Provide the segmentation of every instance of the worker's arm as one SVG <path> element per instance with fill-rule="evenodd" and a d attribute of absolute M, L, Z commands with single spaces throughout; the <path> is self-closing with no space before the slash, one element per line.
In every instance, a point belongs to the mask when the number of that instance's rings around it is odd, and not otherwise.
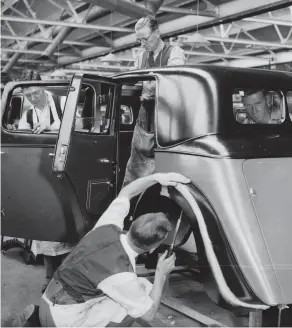
<path fill-rule="evenodd" d="M 100 218 L 94 227 L 93 230 L 103 225 L 107 225 L 112 224 L 117 226 L 122 230 L 123 230 L 124 222 L 125 217 L 127 216 L 130 208 L 130 203 L 129 198 L 125 197 L 120 197 L 120 196 L 114 200 Z"/>
<path fill-rule="evenodd" d="M 95 229 L 100 226 L 112 224 L 116 225 L 123 230 L 124 222 L 125 217 L 127 216 L 130 208 L 130 199 L 139 194 L 148 188 L 157 183 L 159 183 L 164 186 L 174 186 L 178 183 L 188 183 L 191 181 L 180 174 L 174 173 L 157 173 L 152 175 L 145 177 L 140 178 L 132 182 L 128 185 L 122 189 L 119 195 L 111 204 L 108 208 L 100 218 L 96 224 L 93 229 Z"/>
<path fill-rule="evenodd" d="M 154 317 L 160 302 L 164 284 L 168 275 L 174 267 L 175 257 L 174 253 L 170 258 L 165 259 L 166 253 L 161 256 L 158 262 L 155 276 L 155 280 L 153 286 L 146 278 L 140 278 L 133 272 L 118 273 L 107 278 L 98 284 L 97 288 L 101 290 L 111 299 L 122 306 L 126 311 L 128 315 L 134 318 L 141 318 L 146 321 L 151 321 Z"/>
<path fill-rule="evenodd" d="M 170 54 L 170 56 L 167 63 L 167 66 L 171 66 L 184 65 L 186 61 L 185 55 L 183 49 L 177 46 L 174 46 Z"/>
<path fill-rule="evenodd" d="M 30 125 L 27 121 L 27 112 L 28 111 L 24 112 L 19 122 L 18 129 L 19 130 L 31 130 L 31 126 Z"/>
<path fill-rule="evenodd" d="M 153 185 L 157 183 L 159 183 L 164 186 L 176 186 L 178 182 L 179 183 L 188 183 L 191 181 L 182 175 L 177 173 L 156 173 L 154 174 L 146 177 L 140 178 L 132 182 L 122 189 L 119 195 L 119 197 L 125 197 L 129 199 L 130 199 L 138 195 Z"/>
<path fill-rule="evenodd" d="M 157 265 L 153 287 L 149 296 L 152 299 L 153 303 L 152 307 L 140 318 L 148 322 L 152 321 L 154 318 L 160 303 L 163 290 L 166 279 L 169 274 L 173 269 L 175 266 L 175 256 L 174 252 L 169 258 L 166 258 L 167 254 L 167 250 L 159 259 Z"/>

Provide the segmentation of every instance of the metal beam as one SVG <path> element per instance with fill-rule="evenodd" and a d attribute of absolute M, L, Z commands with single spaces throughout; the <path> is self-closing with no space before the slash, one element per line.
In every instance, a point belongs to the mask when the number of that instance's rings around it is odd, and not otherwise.
<path fill-rule="evenodd" d="M 58 47 L 70 33 L 72 31 L 72 27 L 63 27 L 63 28 L 59 33 L 54 39 L 50 45 L 44 50 L 44 55 L 50 58 Z"/>
<path fill-rule="evenodd" d="M 276 25 L 292 27 L 292 21 L 287 21 L 271 18 L 263 18 L 255 17 L 251 17 L 249 18 L 245 18 L 242 20 L 250 22 L 264 23 L 262 24 Z"/>
<path fill-rule="evenodd" d="M 221 4 L 218 8 L 220 14 L 220 19 L 214 19 L 207 17 L 189 15 L 161 24 L 159 28 L 161 33 L 162 37 L 166 37 L 177 36 L 186 32 L 187 31 L 195 31 L 197 28 L 202 29 L 210 28 L 214 25 L 219 25 L 225 22 L 235 20 L 239 20 L 244 17 L 250 16 L 259 13 L 272 10 L 273 8 L 286 7 L 290 4 L 292 4 L 292 0 L 279 1 L 275 2 L 275 0 L 236 0 Z M 84 60 L 105 55 L 112 51 L 119 51 L 131 48 L 136 45 L 136 38 L 134 33 L 114 40 L 114 47 L 113 47 L 107 51 L 102 51 L 98 52 L 93 49 L 95 48 L 89 48 L 84 51 L 82 56 Z M 60 57 L 57 64 L 64 65 L 75 63 L 78 59 Z"/>
<path fill-rule="evenodd" d="M 129 70 L 129 66 L 123 66 L 105 65 L 101 64 L 103 63 L 95 64 L 86 64 L 80 63 L 82 64 L 76 64 L 72 65 L 72 68 L 78 68 L 82 69 L 87 68 L 95 69 L 108 70 L 120 71 Z"/>
<path fill-rule="evenodd" d="M 251 59 L 250 58 L 246 59 L 237 60 L 216 64 L 217 65 L 223 66 L 242 67 L 258 67 L 271 65 L 276 64 L 280 64 L 285 63 L 292 62 L 292 52 L 290 51 L 288 52 L 280 52 L 276 54 L 273 60 L 267 57 L 266 59 L 262 58 L 261 60 L 257 60 Z"/>
<path fill-rule="evenodd" d="M 246 45 L 253 45 L 266 47 L 270 47 L 285 48 L 292 49 L 292 44 L 288 44 L 286 43 L 284 44 L 273 42 L 258 41 L 243 39 L 228 38 L 212 37 L 207 37 L 209 36 L 205 37 L 208 41 L 215 41 L 227 43 L 234 43 Z"/>
<path fill-rule="evenodd" d="M 187 55 L 194 56 L 213 57 L 225 58 L 234 59 L 243 59 L 250 58 L 247 56 L 233 54 L 217 53 L 209 52 L 191 51 L 185 51 L 186 56 Z M 256 59 L 260 59 L 264 57 L 255 57 Z M 251 60 L 252 59 L 255 58 L 250 56 Z"/>
<path fill-rule="evenodd" d="M 192 15 L 198 16 L 213 17 L 217 17 L 219 16 L 215 13 L 208 11 L 199 10 L 199 11 L 191 9 L 178 8 L 165 6 L 161 6 L 159 10 L 159 11 L 173 13 L 177 14 Z"/>
<path fill-rule="evenodd" d="M 28 37 L 13 35 L 0 35 L 0 39 L 15 40 L 28 41 L 32 42 L 45 43 L 51 43 L 54 41 L 51 39 L 46 38 Z M 61 44 L 80 46 L 86 47 L 93 46 L 97 46 L 93 43 L 91 42 L 87 42 L 73 41 L 65 40 L 61 42 L 63 43 Z"/>
<path fill-rule="evenodd" d="M 43 24 L 56 26 L 71 27 L 87 29 L 100 30 L 110 31 L 117 32 L 133 32 L 133 29 L 118 27 L 108 26 L 96 25 L 79 23 L 58 21 L 45 20 L 37 19 L 27 19 L 19 17 L 6 16 L 2 16 L 1 19 L 3 21 L 8 21 L 37 24 Z"/>
<path fill-rule="evenodd" d="M 29 4 L 27 0 L 22 0 L 31 16 L 35 19 L 36 19 L 36 13 L 31 9 L 31 5 Z M 40 30 L 44 33 L 45 33 L 45 29 L 43 25 L 41 24 L 43 23 L 38 23 L 38 26 Z"/>
<path fill-rule="evenodd" d="M 116 72 L 104 71 L 94 71 L 90 70 L 72 69 L 64 69 L 63 72 L 67 74 L 72 74 L 72 75 L 76 73 L 85 74 L 95 75 L 100 76 L 111 76 L 115 75 Z"/>
<path fill-rule="evenodd" d="M 204 22 L 200 22 L 199 24 L 194 24 L 194 22 L 184 28 L 180 28 L 173 32 L 168 35 L 169 37 L 176 36 L 186 33 L 193 32 L 197 30 L 203 30 L 215 26 L 241 20 L 245 18 L 251 17 L 262 14 L 272 11 L 288 7 L 292 5 L 292 0 L 277 0 L 279 1 L 271 0 L 234 0 L 236 1 L 231 1 L 218 6 L 218 10 L 220 14 L 220 18 L 214 19 L 213 20 L 209 19 Z"/>
<path fill-rule="evenodd" d="M 105 8 L 114 12 L 120 13 L 126 16 L 138 19 L 144 16 L 151 15 L 152 15 L 152 12 L 148 9 L 141 5 L 127 0 L 84 0 L 87 2 L 93 5 L 101 6 L 101 7 Z"/>
<path fill-rule="evenodd" d="M 251 22 L 247 22 L 242 20 L 232 24 L 232 28 L 229 34 L 229 37 L 235 36 L 238 32 L 243 31 L 241 32 L 247 35 L 251 35 L 250 34 L 249 32 L 269 26 L 271 25 L 269 24 L 255 23 Z M 265 50 L 263 50 L 239 49 L 241 50 L 235 50 L 231 53 L 233 54 L 240 55 L 249 55 L 261 53 Z M 287 20 L 290 19 L 290 14 L 288 10 L 288 13 L 283 15 L 283 11 L 276 11 L 273 16 L 277 19 Z M 212 28 L 207 28 L 209 29 L 201 30 L 200 33 L 205 37 L 209 36 L 214 33 L 213 32 Z M 208 62 L 216 60 L 214 59 L 216 58 L 206 57 L 201 57 L 203 58 L 199 58 L 200 62 Z M 286 41 L 288 40 L 292 33 L 292 27 L 291 30 L 291 34 L 288 33 L 287 38 L 286 36 Z M 276 49 L 278 48 L 267 48 L 267 51 L 271 51 Z"/>
<path fill-rule="evenodd" d="M 54 67 L 57 66 L 53 63 L 48 62 L 48 60 L 41 60 L 25 59 L 20 59 L 19 58 L 18 63 L 31 64 L 41 65 L 43 66 Z M 4 62 L 8 61 L 11 59 L 9 58 L 4 58 L 6 59 L 1 58 L 1 61 Z"/>
<path fill-rule="evenodd" d="M 1 48 L 1 51 L 4 52 L 16 53 L 25 54 L 23 53 L 31 54 L 44 55 L 44 51 L 36 50 L 19 49 Z M 55 52 L 54 55 L 59 56 L 72 56 L 72 54 L 71 53 L 61 52 Z"/>
<path fill-rule="evenodd" d="M 15 64 L 21 56 L 23 52 L 20 49 L 19 53 L 14 53 L 14 54 L 9 60 L 9 61 L 2 70 L 2 73 L 8 73 L 15 65 Z M 0 50 L 3 51 L 3 48 Z"/>
<path fill-rule="evenodd" d="M 6 0 L 2 6 L 1 7 L 1 14 L 3 14 L 6 10 L 10 9 L 13 5 L 19 1 L 20 0 Z"/>

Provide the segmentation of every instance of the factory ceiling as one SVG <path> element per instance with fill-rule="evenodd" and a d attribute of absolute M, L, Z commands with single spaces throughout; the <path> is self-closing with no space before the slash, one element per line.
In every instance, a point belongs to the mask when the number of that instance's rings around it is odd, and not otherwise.
<path fill-rule="evenodd" d="M 185 51 L 188 64 L 206 63 L 229 66 L 274 68 L 292 71 L 292 0 L 202 0 L 198 1 L 188 0 L 137 0 L 22 0 L 1 0 L 1 67 L 2 73 L 16 74 L 25 67 L 38 69 L 44 74 L 48 74 L 57 68 L 73 73 L 77 71 L 96 73 L 107 75 L 132 68 L 137 54 L 140 49 L 135 37 L 134 26 L 137 19 L 154 11 L 159 22 L 161 35 L 166 42 L 180 45 Z M 152 2 L 159 3 L 153 10 Z"/>

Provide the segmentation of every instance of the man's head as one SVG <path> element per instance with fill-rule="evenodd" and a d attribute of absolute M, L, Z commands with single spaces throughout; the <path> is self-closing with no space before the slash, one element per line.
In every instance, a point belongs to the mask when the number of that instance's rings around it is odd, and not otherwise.
<path fill-rule="evenodd" d="M 153 252 L 166 238 L 169 231 L 171 231 L 172 226 L 165 214 L 160 212 L 161 213 L 150 213 L 142 215 L 133 222 L 127 235 L 129 241 L 132 246 L 137 250 L 142 250 L 139 252 L 148 251 Z"/>
<path fill-rule="evenodd" d="M 56 70 L 50 74 L 50 78 L 56 80 L 68 80 L 68 76 L 67 75 L 64 71 L 60 70 Z"/>
<path fill-rule="evenodd" d="M 161 40 L 160 34 L 157 21 L 154 17 L 150 16 L 149 16 L 141 18 L 136 24 L 135 27 L 136 37 L 138 42 L 140 42 L 142 47 L 147 51 L 155 51 L 157 48 Z"/>
<path fill-rule="evenodd" d="M 270 116 L 270 112 L 267 100 L 266 93 L 262 90 L 250 90 L 245 93 L 245 94 L 242 100 L 243 100 L 243 104 L 245 105 L 248 115 L 254 122 L 259 123 L 265 123 L 269 120 Z"/>
<path fill-rule="evenodd" d="M 37 86 L 33 86 L 31 87 L 27 87 L 23 88 L 23 92 L 24 94 L 31 103 L 33 105 L 37 107 L 39 105 L 41 106 L 45 101 L 46 96 L 45 94 L 45 90 L 43 87 Z M 25 70 L 20 77 L 19 81 L 41 81 L 41 77 L 39 73 L 37 71 L 33 70 Z"/>
<path fill-rule="evenodd" d="M 45 89 L 42 87 L 38 86 L 34 86 L 32 87 L 28 87 L 23 89 L 23 92 L 32 105 L 38 107 L 38 104 L 40 107 L 43 103 L 44 104 L 46 98 Z"/>

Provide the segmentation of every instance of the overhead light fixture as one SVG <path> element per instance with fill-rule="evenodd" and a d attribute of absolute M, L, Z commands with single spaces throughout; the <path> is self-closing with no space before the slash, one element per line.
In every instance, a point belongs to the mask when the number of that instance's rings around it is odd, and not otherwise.
<path fill-rule="evenodd" d="M 107 55 L 100 58 L 101 63 L 102 62 L 113 63 L 119 63 L 122 61 L 114 54 L 111 53 L 107 54 Z"/>
<path fill-rule="evenodd" d="M 195 33 L 187 38 L 184 42 L 190 44 L 192 47 L 191 51 L 194 47 L 197 48 L 202 47 L 206 47 L 210 45 L 211 43 L 198 31 L 199 29 L 199 25 L 197 25 L 197 28 Z M 199 17 L 200 5 L 200 0 L 197 0 L 197 18 Z"/>
<path fill-rule="evenodd" d="M 190 44 L 194 47 L 196 48 L 209 46 L 211 44 L 201 33 L 197 32 L 196 32 L 185 40 L 184 43 L 186 43 Z"/>

